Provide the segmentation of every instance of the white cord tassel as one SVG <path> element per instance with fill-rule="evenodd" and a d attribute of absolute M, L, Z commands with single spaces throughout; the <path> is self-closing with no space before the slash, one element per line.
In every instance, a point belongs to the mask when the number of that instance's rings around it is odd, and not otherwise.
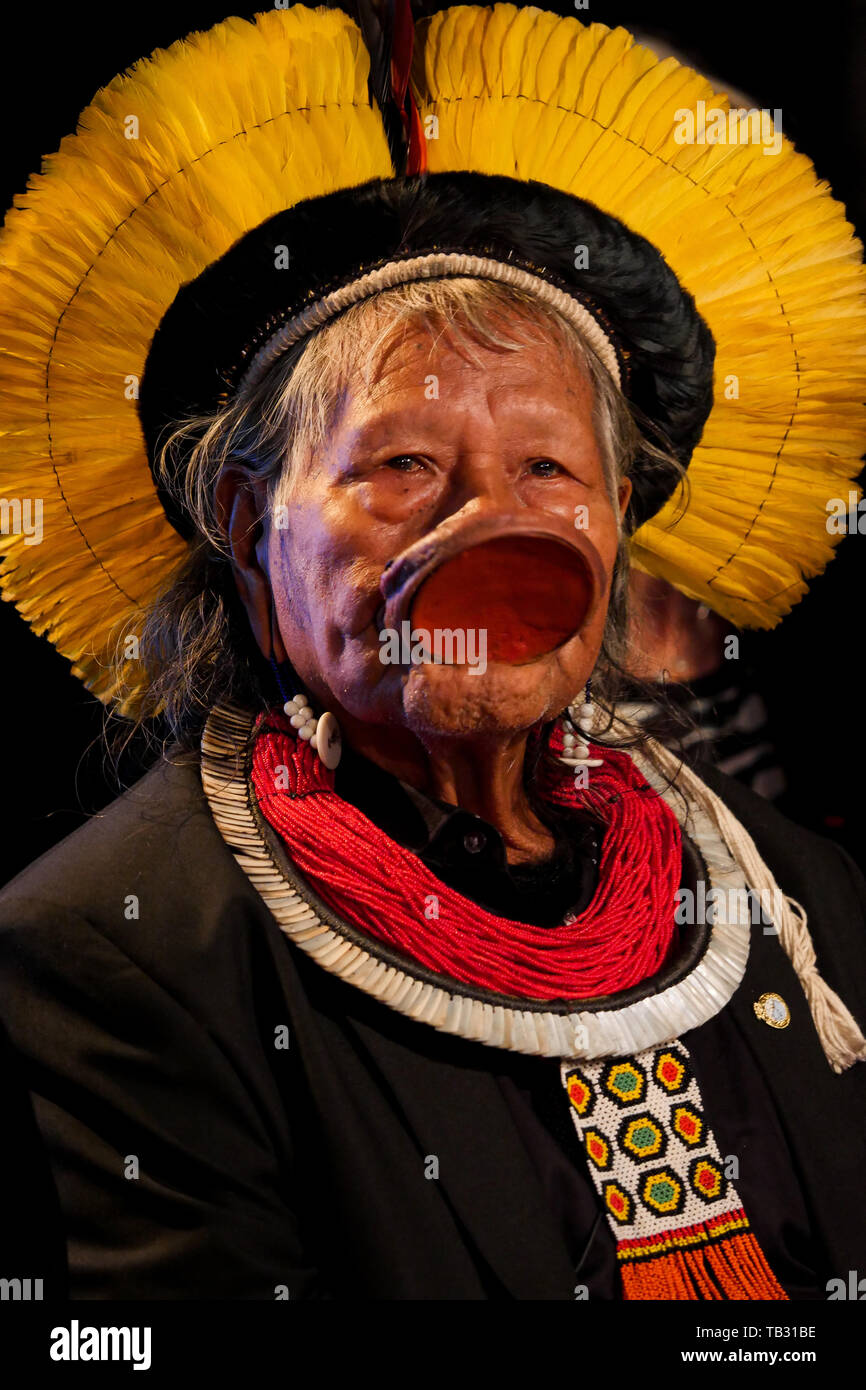
<path fill-rule="evenodd" d="M 782 946 L 791 961 L 801 983 L 824 1052 L 834 1071 L 840 1073 L 857 1061 L 866 1059 L 866 1040 L 856 1021 L 841 999 L 822 977 L 817 969 L 815 949 L 808 929 L 806 912 L 800 903 L 780 891 L 770 870 L 761 857 L 751 836 L 718 796 L 672 753 L 655 740 L 648 740 L 659 763 L 671 778 L 676 776 L 687 795 L 698 800 L 714 819 L 729 849 L 741 866 L 747 883 L 764 901 L 763 892 L 774 893 L 769 901 L 783 903 L 776 924 Z"/>

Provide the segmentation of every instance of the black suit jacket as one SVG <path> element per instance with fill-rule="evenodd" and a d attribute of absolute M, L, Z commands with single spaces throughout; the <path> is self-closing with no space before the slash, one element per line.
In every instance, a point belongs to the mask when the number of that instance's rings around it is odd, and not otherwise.
<path fill-rule="evenodd" d="M 0 1008 L 45 1140 L 66 1223 L 72 1297 L 148 1299 L 318 1297 L 365 1299 L 572 1299 L 576 1278 L 538 1179 L 495 1078 L 510 1056 L 405 1018 L 328 973 L 289 944 L 223 842 L 209 812 L 195 761 L 162 762 L 116 802 L 24 871 L 0 895 Z M 730 1004 L 778 1109 L 829 1277 L 864 1267 L 866 1245 L 862 1174 L 866 1169 L 866 1064 L 835 1076 L 824 1057 L 797 979 L 777 940 L 756 928 L 745 978 Z M 807 907 L 821 971 L 864 1025 L 866 1021 L 866 890 L 855 866 L 839 848 L 793 826 L 739 785 L 708 771 L 707 778 L 751 832 L 781 886 Z M 752 1004 L 765 989 L 782 993 L 793 1014 L 788 1029 L 772 1030 L 756 1018 Z M 695 1054 L 724 1047 L 724 1030 L 716 1018 L 682 1038 Z M 704 1096 L 711 1116 L 725 1098 Z"/>

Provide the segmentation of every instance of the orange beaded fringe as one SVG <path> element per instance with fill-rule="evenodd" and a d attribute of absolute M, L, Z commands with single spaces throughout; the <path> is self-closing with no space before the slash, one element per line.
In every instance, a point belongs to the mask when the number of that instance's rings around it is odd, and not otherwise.
<path fill-rule="evenodd" d="M 788 1296 L 773 1274 L 743 1211 L 738 1211 L 702 1224 L 653 1237 L 621 1242 L 617 1252 L 626 1300 L 708 1301 L 713 1300 L 787 1300 Z"/>

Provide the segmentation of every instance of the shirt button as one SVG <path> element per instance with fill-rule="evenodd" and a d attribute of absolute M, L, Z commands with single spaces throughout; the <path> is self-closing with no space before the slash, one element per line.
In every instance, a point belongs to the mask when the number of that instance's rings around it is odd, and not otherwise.
<path fill-rule="evenodd" d="M 486 842 L 485 836 L 481 833 L 476 831 L 471 831 L 464 835 L 463 840 L 464 847 L 469 854 L 476 854 L 482 850 Z"/>

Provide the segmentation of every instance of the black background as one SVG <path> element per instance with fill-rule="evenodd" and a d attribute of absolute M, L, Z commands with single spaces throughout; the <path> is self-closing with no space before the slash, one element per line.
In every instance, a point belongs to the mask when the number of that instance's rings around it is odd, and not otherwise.
<path fill-rule="evenodd" d="M 782 109 L 784 129 L 830 183 L 861 235 L 866 219 L 863 184 L 866 90 L 863 84 L 866 10 L 845 0 L 800 9 L 768 0 L 680 5 L 590 0 L 590 9 L 578 11 L 563 3 L 546 6 L 586 22 L 619 23 L 666 39 L 699 68 L 748 94 L 757 106 Z M 865 816 L 859 789 L 864 768 L 860 726 L 862 674 L 862 592 L 866 538 L 849 537 L 810 594 L 774 632 L 747 637 L 742 651 L 757 666 L 790 789 L 783 807 L 797 819 L 841 841 L 863 862 Z M 198 28 L 207 28 L 232 14 L 252 16 L 262 4 L 78 4 L 17 6 L 5 12 L 3 54 L 0 65 L 4 208 L 21 191 L 44 153 L 54 150 L 99 87 L 140 58 Z M 35 637 L 9 603 L 0 603 L 0 650 L 3 654 L 0 712 L 4 828 L 0 850 L 1 883 L 112 798 L 117 789 L 99 745 L 104 713 L 45 639 Z M 122 770 L 128 779 L 137 767 L 132 760 Z"/>

